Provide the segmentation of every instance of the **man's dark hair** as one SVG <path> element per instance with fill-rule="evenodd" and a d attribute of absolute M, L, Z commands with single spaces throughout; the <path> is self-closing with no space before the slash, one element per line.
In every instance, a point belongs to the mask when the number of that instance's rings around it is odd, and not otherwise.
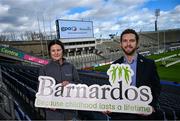
<path fill-rule="evenodd" d="M 60 45 L 62 49 L 64 55 L 65 51 L 65 49 L 63 43 L 57 39 L 50 41 L 50 43 L 48 45 L 48 51 L 50 56 L 50 50 L 51 46 L 55 45 L 56 44 Z"/>
<path fill-rule="evenodd" d="M 138 44 L 139 38 L 139 37 L 136 31 L 132 29 L 128 29 L 124 30 L 121 34 L 120 38 L 120 42 L 122 42 L 122 36 L 125 34 L 130 34 L 130 33 L 135 35 L 135 37 Z"/>

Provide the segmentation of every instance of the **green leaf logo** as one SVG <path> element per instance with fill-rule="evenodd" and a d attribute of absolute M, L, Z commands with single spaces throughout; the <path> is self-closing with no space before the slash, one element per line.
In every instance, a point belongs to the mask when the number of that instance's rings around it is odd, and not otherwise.
<path fill-rule="evenodd" d="M 115 85 L 116 84 L 120 81 L 124 82 L 124 84 L 129 85 L 130 85 L 132 81 L 132 77 L 134 74 L 133 70 L 131 68 L 128 64 L 112 64 L 108 70 L 107 73 L 109 76 L 109 81 L 111 85 Z"/>

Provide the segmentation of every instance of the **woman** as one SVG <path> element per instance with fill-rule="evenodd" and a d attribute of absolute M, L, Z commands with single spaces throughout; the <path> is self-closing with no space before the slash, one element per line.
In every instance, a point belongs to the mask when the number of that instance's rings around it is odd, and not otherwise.
<path fill-rule="evenodd" d="M 44 76 L 49 76 L 53 77 L 56 81 L 56 84 L 61 83 L 62 83 L 63 86 L 65 86 L 70 83 L 78 83 L 79 81 L 79 77 L 76 68 L 71 64 L 67 62 L 66 61 L 63 57 L 65 50 L 63 45 L 61 41 L 57 40 L 54 40 L 49 43 L 48 48 L 49 54 L 52 60 L 46 65 L 40 69 L 40 74 L 41 76 L 46 75 Z M 46 109 L 46 120 L 73 120 L 77 118 L 77 111 L 70 110 L 52 109 Z"/>

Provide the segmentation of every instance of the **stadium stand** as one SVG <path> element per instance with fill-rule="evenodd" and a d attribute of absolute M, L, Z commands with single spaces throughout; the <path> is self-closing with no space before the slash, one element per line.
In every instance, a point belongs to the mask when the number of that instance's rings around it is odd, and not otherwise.
<path fill-rule="evenodd" d="M 17 70 L 19 69 L 19 71 L 25 69 L 25 67 L 12 65 L 7 64 L 3 64 L 2 69 L 2 77 L 4 84 L 7 85 L 7 86 L 9 90 L 10 91 L 17 102 L 22 104 L 22 103 L 24 104 L 20 106 L 23 108 L 27 107 L 26 108 L 26 111 L 22 111 L 20 112 L 25 112 L 28 110 L 27 115 L 25 117 L 24 113 L 20 118 L 21 118 L 21 120 L 23 115 L 23 119 L 27 118 L 27 116 L 30 116 L 30 119 L 42 119 L 39 113 L 43 113 L 42 112 L 40 109 L 36 109 L 34 106 L 34 102 L 36 90 L 38 85 L 37 85 L 38 83 L 37 78 L 35 79 L 37 80 L 31 80 L 26 78 L 19 74 Z M 34 72 L 34 76 L 36 74 L 36 78 L 37 77 L 38 73 L 36 73 L 36 68 L 33 70 L 32 71 L 31 67 L 27 68 L 26 67 L 26 71 L 24 70 L 25 73 L 29 74 L 29 76 L 33 73 L 28 73 L 30 72 Z M 35 82 L 37 83 L 32 83 Z M 28 109 L 33 109 L 31 110 Z"/>
<path fill-rule="evenodd" d="M 4 80 L 4 75 L 3 78 L 2 78 L 1 78 L 0 82 L 1 82 L 0 89 L 0 111 L 1 109 L 0 114 L 0 120 L 24 120 L 31 121 L 31 120 L 28 115 L 27 115 L 23 112 L 21 108 L 15 100 L 14 98 L 9 92 L 6 86 L 2 81 L 2 79 Z M 1 65 L 0 67 L 0 78 L 1 76 L 2 77 L 1 68 Z"/>
<path fill-rule="evenodd" d="M 15 112 L 14 110 L 16 117 L 15 119 L 22 120 L 32 120 L 36 119 L 43 120 L 45 116 L 44 110 L 39 108 L 34 107 L 35 94 L 37 90 L 38 82 L 37 78 L 39 69 L 38 67 L 25 66 L 19 65 L 1 63 L 2 74 L 2 78 L 3 82 L 7 87 L 9 91 L 10 91 L 14 98 L 13 100 L 7 96 L 6 98 L 10 101 L 12 100 L 13 106 L 15 106 L 11 108 L 15 109 Z M 161 83 L 162 87 L 162 91 L 160 95 L 159 102 L 159 108 L 158 115 L 157 119 L 168 120 L 179 120 L 180 118 L 180 90 L 179 85 L 173 84 L 175 85 L 171 85 L 166 83 Z M 109 84 L 108 77 L 105 73 L 92 71 L 78 70 L 81 82 L 88 85 L 97 84 L 101 85 L 108 84 Z M 108 117 L 97 112 L 93 113 L 89 111 L 79 111 L 79 116 L 80 114 L 81 119 L 88 120 L 96 119 L 99 119 L 103 117 Z M 7 91 L 1 91 L 0 96 L 2 99 L 2 92 L 4 93 Z M 0 105 L 1 109 L 6 107 L 1 107 L 4 105 Z M 3 116 L 9 119 L 8 116 Z M 87 115 L 91 114 L 91 116 Z M 1 114 L 0 116 L 3 117 Z"/>
<path fill-rule="evenodd" d="M 115 53 L 100 54 L 95 53 L 97 54 L 82 55 L 80 55 L 72 57 L 70 57 L 66 58 L 68 62 L 73 63 L 76 67 L 77 68 L 79 69 L 87 67 L 91 67 L 101 63 L 111 62 L 112 60 L 112 58 L 117 58 L 119 56 L 119 52 L 113 52 Z"/>
<path fill-rule="evenodd" d="M 12 99 L 9 95 L 4 88 L 1 87 L 0 90 L 0 108 L 1 112 L 0 115 L 0 119 L 4 119 L 2 120 L 9 119 L 10 120 L 15 119 L 15 116 L 13 112 L 14 110 L 13 100 Z"/>

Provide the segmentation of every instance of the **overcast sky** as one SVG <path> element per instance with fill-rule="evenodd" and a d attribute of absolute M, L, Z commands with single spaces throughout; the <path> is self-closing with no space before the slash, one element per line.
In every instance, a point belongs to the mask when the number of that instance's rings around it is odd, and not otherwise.
<path fill-rule="evenodd" d="M 55 19 L 82 20 L 89 20 L 93 21 L 95 37 L 100 37 L 100 35 L 107 37 L 110 33 L 119 34 L 121 33 L 123 29 L 128 28 L 132 28 L 138 31 L 154 31 L 155 9 L 160 9 L 160 15 L 158 19 L 158 28 L 162 30 L 167 29 L 180 28 L 180 0 L 0 0 L 0 33 L 4 32 L 21 31 L 19 32 L 26 31 L 38 31 L 38 21 L 39 19 L 40 27 L 41 31 L 55 31 Z"/>

